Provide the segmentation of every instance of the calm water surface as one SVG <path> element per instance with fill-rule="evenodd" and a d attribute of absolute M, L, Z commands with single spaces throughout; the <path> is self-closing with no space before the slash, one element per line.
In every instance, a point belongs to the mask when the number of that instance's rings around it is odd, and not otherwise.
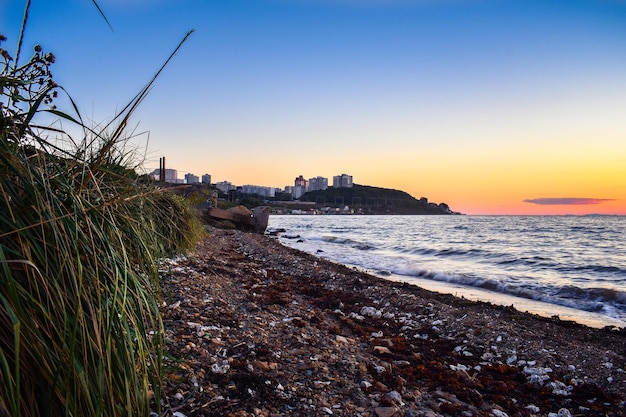
<path fill-rule="evenodd" d="M 341 263 L 365 269 L 382 277 L 410 282 L 420 285 L 432 283 L 436 289 L 452 285 L 456 294 L 489 301 L 507 303 L 512 299 L 516 307 L 538 313 L 560 315 L 571 308 L 567 318 L 583 321 L 591 312 L 600 323 L 626 326 L 626 217 L 614 216 L 571 217 L 567 216 L 304 216 L 270 216 L 269 229 L 285 229 L 279 239 L 284 244 Z M 529 299 L 541 303 L 537 304 L 525 304 Z"/>

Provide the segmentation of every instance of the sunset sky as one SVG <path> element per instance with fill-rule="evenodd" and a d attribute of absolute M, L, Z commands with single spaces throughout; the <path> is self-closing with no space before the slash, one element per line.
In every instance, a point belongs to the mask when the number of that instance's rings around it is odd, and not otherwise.
<path fill-rule="evenodd" d="M 400 189 L 468 214 L 572 214 L 601 213 L 626 215 L 626 1 L 475 0 L 97 0 L 113 29 L 108 26 L 90 0 L 33 0 L 24 45 L 30 52 L 36 43 L 57 56 L 52 72 L 78 105 L 84 118 L 100 124 L 126 104 L 149 80 L 190 29 L 195 31 L 160 77 L 135 116 L 136 132 L 150 132 L 132 139 L 146 156 L 145 170 L 157 169 L 159 157 L 166 156 L 168 168 L 177 169 L 181 178 L 185 173 L 211 174 L 213 181 L 281 187 L 293 184 L 294 178 L 351 174 L 357 184 Z M 14 53 L 25 1 L 0 1 L 0 32 L 9 39 L 1 46 Z"/>

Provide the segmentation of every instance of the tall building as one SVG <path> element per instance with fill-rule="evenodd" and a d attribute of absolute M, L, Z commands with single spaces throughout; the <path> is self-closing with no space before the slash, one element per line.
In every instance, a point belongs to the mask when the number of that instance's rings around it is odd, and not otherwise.
<path fill-rule="evenodd" d="M 187 184 L 195 184 L 199 183 L 199 178 L 198 176 L 191 173 L 187 173 L 184 177 Z"/>
<path fill-rule="evenodd" d="M 307 185 L 308 181 L 304 179 L 305 178 L 301 175 L 295 178 L 294 186 L 292 192 L 292 197 L 295 199 L 299 199 L 307 190 Z"/>
<path fill-rule="evenodd" d="M 224 193 L 228 193 L 229 191 L 234 190 L 237 188 L 231 184 L 233 183 L 227 181 L 223 181 L 215 184 L 216 188 L 217 188 Z"/>
<path fill-rule="evenodd" d="M 351 188 L 353 185 L 353 177 L 350 175 L 344 174 L 340 174 L 342 175 L 334 176 L 333 179 L 333 187 L 336 188 Z"/>
<path fill-rule="evenodd" d="M 317 177 L 308 179 L 308 184 L 307 191 L 311 191 L 326 190 L 328 187 L 328 179 L 320 176 Z"/>
<path fill-rule="evenodd" d="M 301 174 L 300 176 L 296 177 L 294 185 L 296 187 L 302 187 L 306 188 L 307 186 L 307 182 Z"/>
<path fill-rule="evenodd" d="M 292 194 L 293 199 L 297 200 L 298 199 L 303 195 L 306 193 L 306 187 L 304 186 L 295 186 L 297 187 L 293 187 Z"/>
<path fill-rule="evenodd" d="M 276 192 L 276 188 L 272 187 L 252 185 L 243 185 L 241 192 L 243 194 L 254 194 L 259 195 L 265 197 L 274 197 Z"/>
<path fill-rule="evenodd" d="M 200 181 L 204 184 L 211 184 L 211 175 L 209 174 L 206 174 L 202 175 L 202 181 Z"/>

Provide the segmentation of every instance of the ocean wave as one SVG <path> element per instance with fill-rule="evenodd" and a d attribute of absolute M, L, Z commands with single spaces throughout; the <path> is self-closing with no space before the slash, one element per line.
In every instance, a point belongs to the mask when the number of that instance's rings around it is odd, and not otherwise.
<path fill-rule="evenodd" d="M 422 269 L 414 269 L 412 270 L 399 270 L 391 271 L 392 274 L 402 275 L 478 288 L 522 298 L 554 304 L 591 312 L 600 312 L 608 315 L 626 317 L 626 292 L 611 288 L 584 288 L 572 286 L 554 287 L 544 285 L 535 287 L 497 280 L 470 274 L 453 274 Z"/>
<path fill-rule="evenodd" d="M 606 273 L 611 274 L 622 275 L 626 278 L 626 269 L 615 266 L 597 265 L 580 265 L 578 266 L 565 266 L 560 269 L 567 271 L 585 272 L 598 273 Z"/>
<path fill-rule="evenodd" d="M 362 217 L 356 216 L 337 217 L 327 216 L 310 217 L 284 216 L 274 223 L 301 238 L 281 240 L 288 245 L 342 263 L 378 273 L 383 276 L 398 275 L 451 283 L 554 304 L 626 318 L 626 294 L 618 289 L 626 288 L 626 262 L 623 256 L 626 247 L 621 238 L 626 230 L 624 218 L 587 219 L 576 217 L 531 216 L 527 217 L 487 216 L 409 218 L 401 216 Z"/>
<path fill-rule="evenodd" d="M 361 242 L 346 238 L 330 235 L 321 236 L 318 240 L 327 243 L 331 243 L 350 246 L 355 249 L 360 250 L 369 250 L 374 249 L 377 247 L 371 243 L 365 242 Z M 315 239 L 310 240 L 316 240 Z"/>
<path fill-rule="evenodd" d="M 447 248 L 443 249 L 427 247 L 413 248 L 399 246 L 395 246 L 390 249 L 400 254 L 441 257 L 466 257 L 470 256 L 479 257 L 477 256 L 486 257 L 493 257 L 494 255 L 489 252 L 477 248 L 465 249 L 459 249 Z M 495 256 L 499 256 L 497 253 Z"/>

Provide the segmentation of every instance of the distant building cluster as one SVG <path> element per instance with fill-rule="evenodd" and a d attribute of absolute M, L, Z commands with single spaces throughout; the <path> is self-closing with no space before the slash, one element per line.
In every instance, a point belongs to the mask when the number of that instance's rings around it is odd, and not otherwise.
<path fill-rule="evenodd" d="M 320 176 L 314 177 L 307 180 L 301 175 L 295 178 L 293 187 L 289 186 L 285 187 L 285 193 L 291 194 L 294 199 L 298 199 L 307 192 L 322 190 L 326 190 L 328 187 L 328 178 Z M 333 177 L 333 188 L 351 188 L 353 185 L 353 177 L 346 174 L 342 174 Z"/>
<path fill-rule="evenodd" d="M 275 197 L 276 192 L 276 188 L 272 187 L 261 186 L 253 185 L 242 185 L 240 192 L 244 194 L 254 194 L 259 195 L 263 197 L 271 198 Z"/>
<path fill-rule="evenodd" d="M 184 179 L 179 179 L 177 170 L 168 168 L 165 168 L 165 158 L 160 158 L 162 159 L 160 168 L 153 171 L 149 174 L 151 178 L 158 181 L 164 178 L 165 182 L 175 184 L 201 184 L 213 185 L 223 193 L 228 194 L 234 192 L 245 194 L 253 194 L 268 198 L 274 198 L 279 193 L 286 195 L 293 199 L 298 200 L 303 195 L 308 192 L 326 190 L 329 186 L 329 179 L 321 176 L 305 179 L 302 174 L 295 178 L 293 186 L 288 185 L 282 189 L 274 187 L 251 185 L 236 186 L 227 181 L 212 183 L 212 176 L 209 174 L 205 174 L 200 177 L 192 173 L 188 173 L 184 175 Z M 353 185 L 353 176 L 346 174 L 333 176 L 332 185 L 335 188 L 351 188 Z"/>

